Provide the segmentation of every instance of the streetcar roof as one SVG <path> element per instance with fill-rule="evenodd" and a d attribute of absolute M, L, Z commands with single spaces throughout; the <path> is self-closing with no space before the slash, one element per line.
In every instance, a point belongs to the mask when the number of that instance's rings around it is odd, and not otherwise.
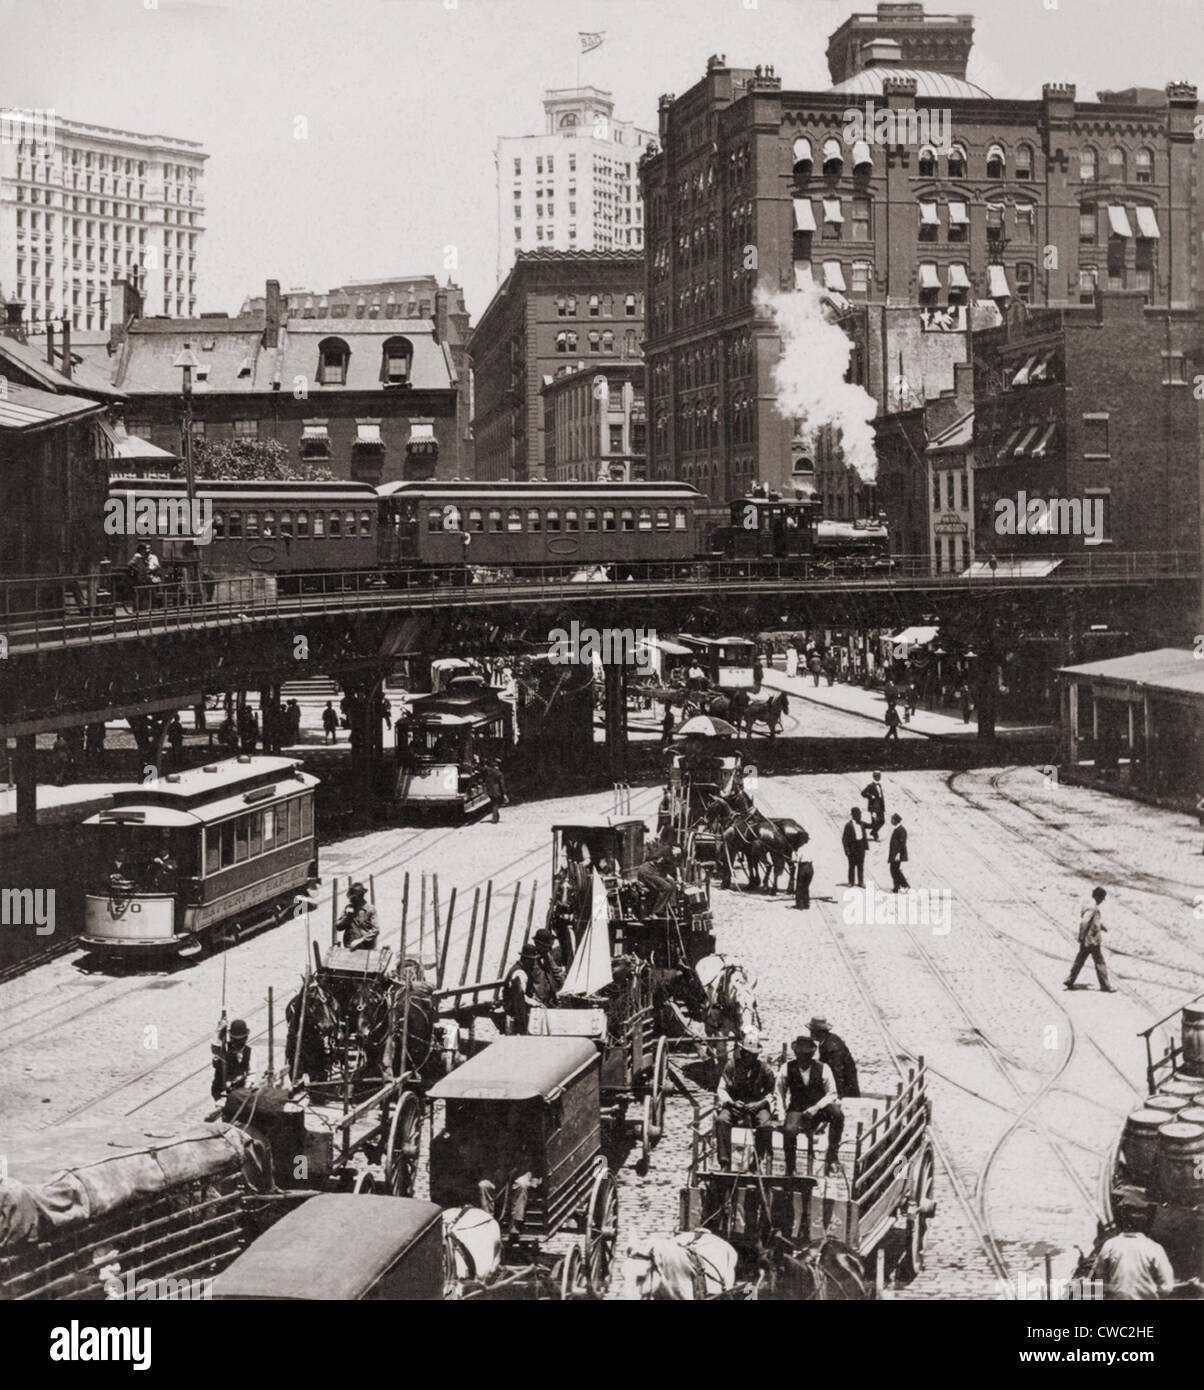
<path fill-rule="evenodd" d="M 626 483 L 571 481 L 534 482 L 508 481 L 487 482 L 454 480 L 433 482 L 400 481 L 382 485 L 378 490 L 381 497 L 394 497 L 404 500 L 455 499 L 465 501 L 498 501 L 515 505 L 534 500 L 562 501 L 573 499 L 585 501 L 628 500 L 646 502 L 660 499 L 678 501 L 694 500 L 702 495 L 692 485 L 667 481 Z"/>
<path fill-rule="evenodd" d="M 730 636 L 713 638 L 696 636 L 691 634 L 681 633 L 679 637 L 682 643 L 693 643 L 704 648 L 716 648 L 722 646 L 741 645 L 751 647 L 755 647 L 753 640 L 742 637 Z"/>
<path fill-rule="evenodd" d="M 588 1038 L 515 1035 L 497 1039 L 433 1086 L 427 1094 L 433 1099 L 454 1100 L 520 1101 L 541 1098 L 549 1102 L 556 1100 L 572 1081 L 599 1062 L 599 1054 L 594 1043 Z"/>
<path fill-rule="evenodd" d="M 243 755 L 239 757 L 173 774 L 154 782 L 121 788 L 111 794 L 111 805 L 86 820 L 85 824 L 116 823 L 122 818 L 138 815 L 143 823 L 154 825 L 183 825 L 208 822 L 262 803 L 270 804 L 289 795 L 317 787 L 319 779 L 301 770 L 298 760 L 284 757 Z"/>
<path fill-rule="evenodd" d="M 293 480 L 274 482 L 259 480 L 205 480 L 197 480 L 195 490 L 196 496 L 231 502 L 258 502 L 267 501 L 297 505 L 347 501 L 359 505 L 374 503 L 377 499 L 376 491 L 370 484 L 345 480 Z M 179 498 L 186 495 L 186 482 L 181 479 L 128 479 L 114 478 L 109 485 L 109 496 L 132 494 L 136 498 Z"/>
<path fill-rule="evenodd" d="M 405 1252 L 436 1226 L 442 1228 L 442 1209 L 432 1202 L 377 1194 L 322 1193 L 311 1198 L 278 1220 L 215 1279 L 213 1296 L 218 1299 L 356 1300 L 364 1296 Z"/>

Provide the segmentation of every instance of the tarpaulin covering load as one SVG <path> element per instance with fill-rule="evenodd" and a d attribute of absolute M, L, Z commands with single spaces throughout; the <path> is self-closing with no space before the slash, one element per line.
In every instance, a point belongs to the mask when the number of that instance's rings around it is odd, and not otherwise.
<path fill-rule="evenodd" d="M 156 1137 L 139 1134 L 116 1135 L 98 1128 L 50 1129 L 11 1143 L 8 1182 L 0 1186 L 0 1248 L 17 1240 L 28 1240 L 27 1202 L 36 1207 L 41 1238 L 193 1184 L 242 1175 L 253 1189 L 264 1186 L 265 1165 L 253 1138 L 234 1126 L 215 1122 L 181 1135 Z"/>

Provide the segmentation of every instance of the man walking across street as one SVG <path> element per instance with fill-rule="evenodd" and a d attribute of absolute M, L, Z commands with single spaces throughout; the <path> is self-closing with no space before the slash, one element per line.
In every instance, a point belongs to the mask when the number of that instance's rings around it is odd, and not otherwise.
<path fill-rule="evenodd" d="M 1079 948 L 1070 972 L 1064 983 L 1066 989 L 1073 990 L 1078 975 L 1089 956 L 1094 964 L 1101 992 L 1115 992 L 1111 985 L 1102 950 L 1102 933 L 1107 930 L 1102 921 L 1100 907 L 1106 896 L 1106 890 L 1097 886 L 1092 893 L 1093 904 L 1082 908 L 1079 932 Z"/>
<path fill-rule="evenodd" d="M 842 832 L 842 846 L 846 855 L 848 872 L 847 881 L 849 886 L 864 887 L 864 866 L 868 843 L 866 827 L 862 821 L 860 808 L 855 807 L 850 809 L 850 819 L 846 822 Z"/>
<path fill-rule="evenodd" d="M 898 740 L 899 734 L 900 716 L 896 704 L 892 702 L 888 704 L 885 715 L 886 731 L 883 741 Z"/>
<path fill-rule="evenodd" d="M 503 774 L 496 759 L 486 763 L 482 774 L 486 789 L 489 795 L 491 804 L 491 823 L 499 823 L 499 806 L 508 802 Z"/>
<path fill-rule="evenodd" d="M 867 808 L 870 818 L 869 832 L 872 839 L 878 841 L 879 833 L 885 822 L 885 804 L 880 772 L 875 771 L 872 776 L 872 781 L 862 790 L 861 795 L 867 802 Z"/>
<path fill-rule="evenodd" d="M 793 852 L 792 863 L 794 874 L 794 909 L 809 909 L 810 905 L 809 889 L 814 873 L 814 865 L 807 856 L 807 846 L 810 836 L 804 831 L 800 842 Z"/>
<path fill-rule="evenodd" d="M 892 881 L 892 892 L 896 893 L 901 889 L 909 889 L 910 885 L 903 871 L 902 864 L 908 860 L 907 839 L 907 831 L 899 814 L 895 813 L 891 815 L 892 830 L 888 850 L 888 860 Z"/>

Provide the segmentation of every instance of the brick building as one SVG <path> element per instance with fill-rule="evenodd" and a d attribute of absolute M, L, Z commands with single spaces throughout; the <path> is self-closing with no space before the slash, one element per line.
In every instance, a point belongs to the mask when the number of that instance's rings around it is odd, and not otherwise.
<path fill-rule="evenodd" d="M 319 463 L 338 477 L 379 483 L 411 478 L 464 476 L 461 399 L 468 387 L 449 346 L 449 291 L 437 290 L 430 317 L 363 318 L 346 312 L 349 301 L 332 301 L 325 317 L 289 314 L 276 281 L 269 281 L 262 304 L 234 317 L 213 314 L 187 320 L 144 317 L 139 293 L 122 281 L 115 285 L 114 323 L 107 346 L 80 349 L 88 363 L 107 370 L 109 381 L 126 394 L 125 421 L 128 432 L 174 452 L 181 448 L 183 370 L 175 362 L 186 346 L 195 357 L 191 405 L 194 437 L 217 439 L 275 439 L 285 446 L 294 464 Z"/>
<path fill-rule="evenodd" d="M 788 292 L 806 278 L 821 282 L 856 344 L 852 370 L 885 413 L 911 409 L 953 388 L 955 364 L 967 361 L 970 324 L 998 318 L 1016 299 L 1040 308 L 1091 302 L 1098 288 L 1134 288 L 1153 309 L 1181 310 L 1198 304 L 1199 272 L 1191 231 L 1200 224 L 1200 152 L 1191 134 L 1198 107 L 1196 87 L 1172 82 L 1161 92 L 1135 88 L 1082 102 L 1070 84 L 1048 83 L 1037 100 L 996 100 L 965 76 L 974 30 L 971 16 L 926 15 L 920 5 L 880 5 L 875 14 L 857 15 L 833 35 L 828 55 L 833 88 L 818 92 L 784 90 L 772 67 L 738 69 L 713 56 L 702 79 L 683 96 L 660 99 L 659 147 L 642 160 L 647 239 L 650 477 L 682 477 L 722 500 L 744 491 L 756 478 L 778 488 L 790 481 L 795 425 L 776 411 L 771 373 L 781 350 L 775 322 L 754 305 L 754 291 Z M 840 490 L 817 473 L 818 492 Z"/>
<path fill-rule="evenodd" d="M 1191 382 L 1204 360 L 1197 314 L 1159 311 L 1147 305 L 1142 290 L 1100 291 L 1093 306 L 1015 313 L 1001 328 L 974 335 L 974 499 L 978 555 L 1034 555 L 1083 548 L 1088 537 L 1040 530 L 1035 534 L 1008 534 L 996 503 L 1026 498 L 1097 504 L 1103 528 L 1102 550 L 1199 553 L 1200 466 L 1198 411 Z"/>
<path fill-rule="evenodd" d="M 545 468 L 548 479 L 634 481 L 646 478 L 646 418 L 643 362 L 606 365 L 563 374 L 546 381 L 542 392 L 545 409 Z"/>
<path fill-rule="evenodd" d="M 475 476 L 485 479 L 523 479 L 542 475 L 545 465 L 545 407 L 540 393 L 546 379 L 611 363 L 639 361 L 644 328 L 644 263 L 641 251 L 585 252 L 521 252 L 472 333 L 468 348 L 474 376 L 474 428 Z"/>

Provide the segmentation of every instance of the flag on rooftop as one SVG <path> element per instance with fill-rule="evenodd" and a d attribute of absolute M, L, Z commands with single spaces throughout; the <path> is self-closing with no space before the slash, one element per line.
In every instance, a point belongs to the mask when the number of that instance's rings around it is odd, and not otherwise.
<path fill-rule="evenodd" d="M 595 33 L 578 31 L 581 44 L 581 52 L 585 53 L 597 48 L 603 43 L 605 31 Z"/>

